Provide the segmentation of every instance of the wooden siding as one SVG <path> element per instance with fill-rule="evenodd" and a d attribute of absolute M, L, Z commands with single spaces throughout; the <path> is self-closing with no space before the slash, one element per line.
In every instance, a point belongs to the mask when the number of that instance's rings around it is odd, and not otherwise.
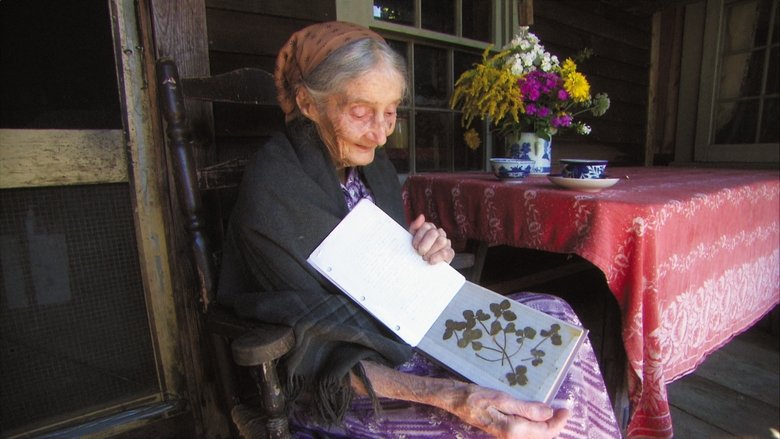
<path fill-rule="evenodd" d="M 247 0 L 206 0 L 206 7 L 210 66 L 212 75 L 244 67 L 256 67 L 273 72 L 277 52 L 292 33 L 310 24 L 335 19 L 335 2 L 331 0 L 320 0 L 304 2 L 276 0 L 259 2 Z M 272 131 L 282 129 L 284 124 L 282 112 L 275 108 L 248 108 L 244 106 L 214 105 L 215 163 L 235 159 L 248 159 L 256 148 Z"/>
<path fill-rule="evenodd" d="M 640 164 L 644 163 L 648 112 L 648 100 L 652 23 L 652 15 L 648 13 L 627 13 L 609 4 L 595 0 L 562 0 L 553 2 L 537 2 L 534 9 L 535 23 L 532 28 L 549 50 L 563 57 L 574 56 L 583 48 L 592 48 L 594 56 L 580 67 L 591 81 L 593 92 L 604 91 L 611 97 L 611 108 L 605 116 L 587 121 L 594 130 L 590 136 L 560 136 L 554 141 L 558 147 L 557 157 L 578 156 L 605 158 L 624 164 Z M 209 53 L 211 72 L 218 73 L 249 66 L 272 70 L 277 52 L 291 33 L 309 24 L 336 19 L 335 1 L 325 0 L 302 2 L 277 0 L 258 2 L 247 0 L 206 0 Z M 216 161 L 250 156 L 255 144 L 271 130 L 284 125 L 279 114 L 259 114 L 257 119 L 250 116 L 238 116 L 238 120 L 229 121 L 233 109 L 223 109 L 225 116 L 215 118 L 215 131 L 220 148 Z M 253 139 L 246 134 L 256 134 Z"/>
<path fill-rule="evenodd" d="M 335 2 L 331 0 L 315 0 L 304 2 L 297 1 L 271 0 L 260 2 L 245 0 L 206 0 L 206 6 L 209 52 L 212 73 L 216 74 L 243 67 L 257 67 L 273 72 L 276 54 L 292 33 L 310 24 L 335 19 Z"/>
<path fill-rule="evenodd" d="M 627 164 L 641 164 L 644 159 L 648 97 L 652 15 L 628 14 L 597 0 L 563 0 L 554 2 L 536 2 L 535 7 L 535 23 L 530 29 L 539 36 L 548 51 L 558 54 L 561 59 L 574 56 L 585 47 L 593 50 L 593 57 L 578 66 L 589 78 L 592 92 L 607 92 L 611 101 L 611 107 L 604 116 L 588 120 L 594 131 L 588 136 L 559 136 L 554 140 L 557 150 L 556 157 L 573 156 L 593 156 Z"/>

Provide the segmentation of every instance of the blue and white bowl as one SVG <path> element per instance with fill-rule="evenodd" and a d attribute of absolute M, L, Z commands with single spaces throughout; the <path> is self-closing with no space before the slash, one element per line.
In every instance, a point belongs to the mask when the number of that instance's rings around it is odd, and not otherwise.
<path fill-rule="evenodd" d="M 560 161 L 563 166 L 561 172 L 561 177 L 580 179 L 602 179 L 606 177 L 607 160 L 570 159 L 561 159 Z"/>
<path fill-rule="evenodd" d="M 535 162 L 529 160 L 525 160 L 513 158 L 491 158 L 490 163 L 495 176 L 502 180 L 519 180 L 524 178 L 529 175 Z"/>

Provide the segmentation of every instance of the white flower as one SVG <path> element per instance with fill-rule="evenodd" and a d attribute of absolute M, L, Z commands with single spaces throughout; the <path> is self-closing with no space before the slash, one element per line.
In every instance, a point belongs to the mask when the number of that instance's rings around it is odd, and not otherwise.
<path fill-rule="evenodd" d="M 582 135 L 587 135 L 591 133 L 591 128 L 588 124 L 580 123 L 575 126 L 577 133 L 578 133 Z"/>
<path fill-rule="evenodd" d="M 545 50 L 538 37 L 534 34 L 528 31 L 528 27 L 521 27 L 518 33 L 504 49 L 514 52 L 507 62 L 507 64 L 514 75 L 520 76 L 535 70 L 540 69 L 545 72 L 550 72 L 557 68 L 559 64 L 558 58 Z"/>

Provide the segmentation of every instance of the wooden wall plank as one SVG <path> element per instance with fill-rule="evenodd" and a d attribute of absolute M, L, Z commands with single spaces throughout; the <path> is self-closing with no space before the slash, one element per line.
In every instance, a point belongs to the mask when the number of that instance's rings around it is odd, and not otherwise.
<path fill-rule="evenodd" d="M 646 141 L 646 131 L 650 53 L 652 29 L 650 14 L 630 14 L 597 0 L 561 0 L 553 2 L 538 2 L 535 6 L 535 23 L 531 29 L 540 39 L 547 50 L 563 58 L 577 55 L 584 47 L 593 50 L 593 56 L 577 66 L 588 78 L 593 93 L 604 92 L 610 96 L 611 109 L 601 118 L 582 118 L 592 129 L 590 136 L 578 136 L 570 133 L 558 136 L 559 153 L 568 154 L 573 151 L 576 157 L 616 159 L 622 164 L 644 164 L 644 152 Z"/>
<path fill-rule="evenodd" d="M 537 25 L 541 19 L 557 23 L 567 31 L 576 30 L 584 31 L 589 35 L 627 44 L 639 49 L 647 49 L 649 45 L 650 24 L 648 20 L 650 16 L 634 15 L 622 13 L 618 10 L 606 7 L 600 1 L 592 0 L 559 0 L 557 1 L 541 1 L 537 3 L 535 9 L 536 21 Z"/>
<path fill-rule="evenodd" d="M 559 21 L 557 16 L 548 20 L 540 17 L 537 22 L 531 30 L 539 36 L 546 49 L 557 54 L 562 57 L 570 57 L 575 55 L 585 48 L 592 49 L 597 58 L 613 61 L 618 61 L 623 64 L 637 66 L 647 65 L 648 47 L 639 47 L 629 42 L 598 35 L 586 29 L 570 28 L 567 24 Z"/>
<path fill-rule="evenodd" d="M 290 18 L 256 14 L 250 14 L 236 11 L 208 9 L 208 30 L 209 50 L 216 51 L 275 57 L 281 46 L 285 43 L 292 33 L 309 24 L 315 23 Z"/>
<path fill-rule="evenodd" d="M 290 18 L 314 21 L 322 21 L 335 20 L 336 16 L 335 1 L 314 0 L 302 1 L 278 0 L 264 0 L 260 2 L 256 0 L 206 0 L 206 7 L 213 9 L 220 9 Z"/>
<path fill-rule="evenodd" d="M 122 130 L 33 130 L 1 129 L 0 134 L 0 189 L 48 186 L 128 182 L 127 153 Z"/>

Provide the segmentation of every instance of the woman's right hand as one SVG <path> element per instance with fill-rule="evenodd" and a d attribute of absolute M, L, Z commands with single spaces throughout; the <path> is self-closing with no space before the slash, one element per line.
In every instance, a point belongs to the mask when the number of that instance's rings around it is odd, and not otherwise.
<path fill-rule="evenodd" d="M 507 393 L 455 380 L 407 374 L 369 361 L 362 361 L 363 368 L 377 396 L 409 401 L 431 405 L 452 413 L 464 422 L 482 430 L 500 439 L 550 439 L 556 437 L 563 429 L 570 415 L 567 409 L 553 409 L 544 403 L 521 401 L 514 398 Z M 367 394 L 360 380 L 353 377 L 352 383 L 359 394 Z"/>
<path fill-rule="evenodd" d="M 487 432 L 498 438 L 505 439 L 550 439 L 556 437 L 563 429 L 570 414 L 567 409 L 559 409 L 555 410 L 543 403 L 522 401 L 518 400 L 503 392 L 471 384 L 462 383 L 463 389 L 455 393 L 461 393 L 461 397 L 455 396 L 450 402 L 451 406 L 445 409 L 459 417 L 462 421 Z"/>

